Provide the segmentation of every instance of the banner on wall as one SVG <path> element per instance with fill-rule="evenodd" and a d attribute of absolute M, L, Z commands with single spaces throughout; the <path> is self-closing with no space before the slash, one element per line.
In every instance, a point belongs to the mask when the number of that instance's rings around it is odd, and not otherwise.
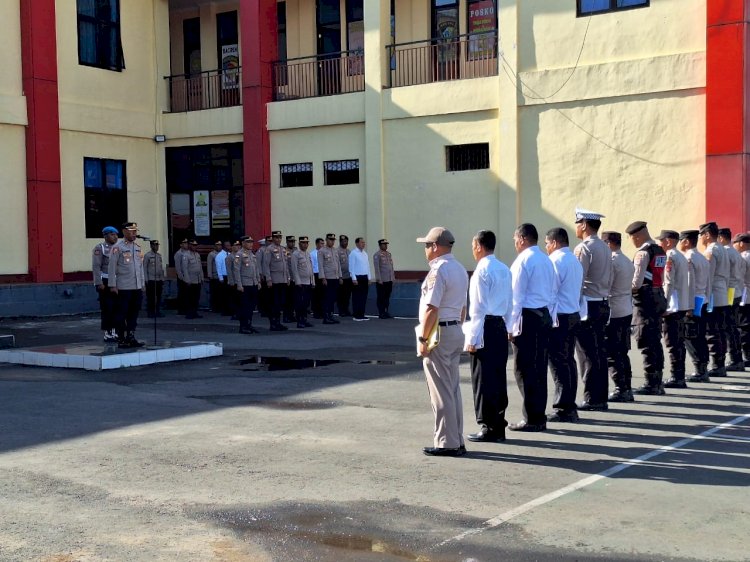
<path fill-rule="evenodd" d="M 468 29 L 470 35 L 469 44 L 469 60 L 495 57 L 496 21 L 495 0 L 482 0 L 471 3 L 469 8 Z"/>
<path fill-rule="evenodd" d="M 194 191 L 193 196 L 193 211 L 194 231 L 196 236 L 210 236 L 209 205 L 209 193 L 206 189 L 200 191 Z"/>
<path fill-rule="evenodd" d="M 222 76 L 222 90 L 239 89 L 239 50 L 237 44 L 222 46 L 221 50 L 222 62 L 221 60 Z"/>
<path fill-rule="evenodd" d="M 217 190 L 211 192 L 211 226 L 215 229 L 226 229 L 230 227 L 229 190 Z"/>

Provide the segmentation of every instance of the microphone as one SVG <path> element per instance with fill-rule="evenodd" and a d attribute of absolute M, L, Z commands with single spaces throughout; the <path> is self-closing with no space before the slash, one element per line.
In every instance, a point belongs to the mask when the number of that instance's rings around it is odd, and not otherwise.
<path fill-rule="evenodd" d="M 148 237 L 140 235 L 136 235 L 136 238 L 139 239 L 146 241 L 150 241 L 152 240 Z"/>

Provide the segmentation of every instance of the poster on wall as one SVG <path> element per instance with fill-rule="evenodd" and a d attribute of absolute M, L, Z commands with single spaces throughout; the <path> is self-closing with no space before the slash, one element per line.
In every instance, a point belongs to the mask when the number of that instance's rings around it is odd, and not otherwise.
<path fill-rule="evenodd" d="M 442 10 L 436 13 L 436 23 L 438 39 L 438 59 L 439 63 L 456 62 L 458 51 L 455 42 L 458 35 L 458 11 L 454 8 Z"/>
<path fill-rule="evenodd" d="M 222 88 L 224 90 L 239 89 L 239 51 L 237 43 L 231 45 L 225 45 L 221 47 Z"/>
<path fill-rule="evenodd" d="M 194 191 L 193 196 L 193 211 L 194 231 L 196 236 L 210 236 L 209 205 L 209 193 L 206 189 L 200 191 Z"/>
<path fill-rule="evenodd" d="M 230 224 L 229 190 L 216 190 L 211 192 L 211 225 L 213 229 L 225 229 L 229 228 Z"/>
<path fill-rule="evenodd" d="M 470 35 L 469 44 L 469 60 L 475 60 L 495 57 L 496 19 L 495 0 L 480 0 L 471 3 L 469 7 L 468 30 Z"/>

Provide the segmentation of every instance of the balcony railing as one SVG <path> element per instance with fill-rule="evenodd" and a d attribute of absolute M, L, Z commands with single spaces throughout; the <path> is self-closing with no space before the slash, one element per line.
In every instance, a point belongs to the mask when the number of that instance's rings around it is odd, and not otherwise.
<path fill-rule="evenodd" d="M 229 70 L 214 70 L 191 74 L 176 75 L 165 77 L 169 82 L 170 96 L 170 112 L 184 112 L 236 106 L 241 105 L 241 68 Z"/>
<path fill-rule="evenodd" d="M 491 31 L 457 36 L 447 39 L 433 39 L 392 45 L 387 47 L 391 67 L 389 87 L 398 87 L 432 83 L 442 81 L 496 76 L 498 72 L 498 44 L 496 31 Z"/>
<path fill-rule="evenodd" d="M 325 96 L 364 91 L 364 54 L 362 50 L 333 53 L 322 55 L 296 58 L 275 62 L 273 66 L 273 83 L 274 101 Z"/>

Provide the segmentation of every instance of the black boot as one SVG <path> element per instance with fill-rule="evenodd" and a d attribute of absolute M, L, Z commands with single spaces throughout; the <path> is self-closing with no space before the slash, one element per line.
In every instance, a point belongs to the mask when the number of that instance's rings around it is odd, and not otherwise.
<path fill-rule="evenodd" d="M 659 372 L 645 374 L 646 382 L 644 385 L 633 391 L 633 394 L 642 395 L 661 395 L 665 394 L 662 384 L 662 374 L 660 370 Z"/>
<path fill-rule="evenodd" d="M 739 372 L 745 372 L 745 363 L 741 357 L 733 357 L 730 364 L 726 366 L 726 371 Z"/>
<path fill-rule="evenodd" d="M 716 366 L 710 370 L 707 373 L 709 377 L 726 377 L 727 375 L 727 369 L 726 367 L 722 365 L 723 366 Z"/>
<path fill-rule="evenodd" d="M 134 331 L 128 332 L 126 337 L 125 342 L 129 348 L 139 348 L 144 346 L 145 342 L 138 341 L 135 337 Z"/>
<path fill-rule="evenodd" d="M 710 378 L 708 374 L 707 367 L 707 363 L 700 363 L 695 365 L 696 371 L 686 378 L 688 382 L 710 382 Z"/>
<path fill-rule="evenodd" d="M 685 381 L 685 377 L 684 373 L 677 373 L 679 374 L 674 374 L 664 383 L 664 387 L 669 388 L 685 389 L 687 386 Z"/>
<path fill-rule="evenodd" d="M 609 393 L 608 400 L 610 402 L 633 402 L 634 400 L 632 393 L 628 389 L 616 386 L 613 392 Z"/>

